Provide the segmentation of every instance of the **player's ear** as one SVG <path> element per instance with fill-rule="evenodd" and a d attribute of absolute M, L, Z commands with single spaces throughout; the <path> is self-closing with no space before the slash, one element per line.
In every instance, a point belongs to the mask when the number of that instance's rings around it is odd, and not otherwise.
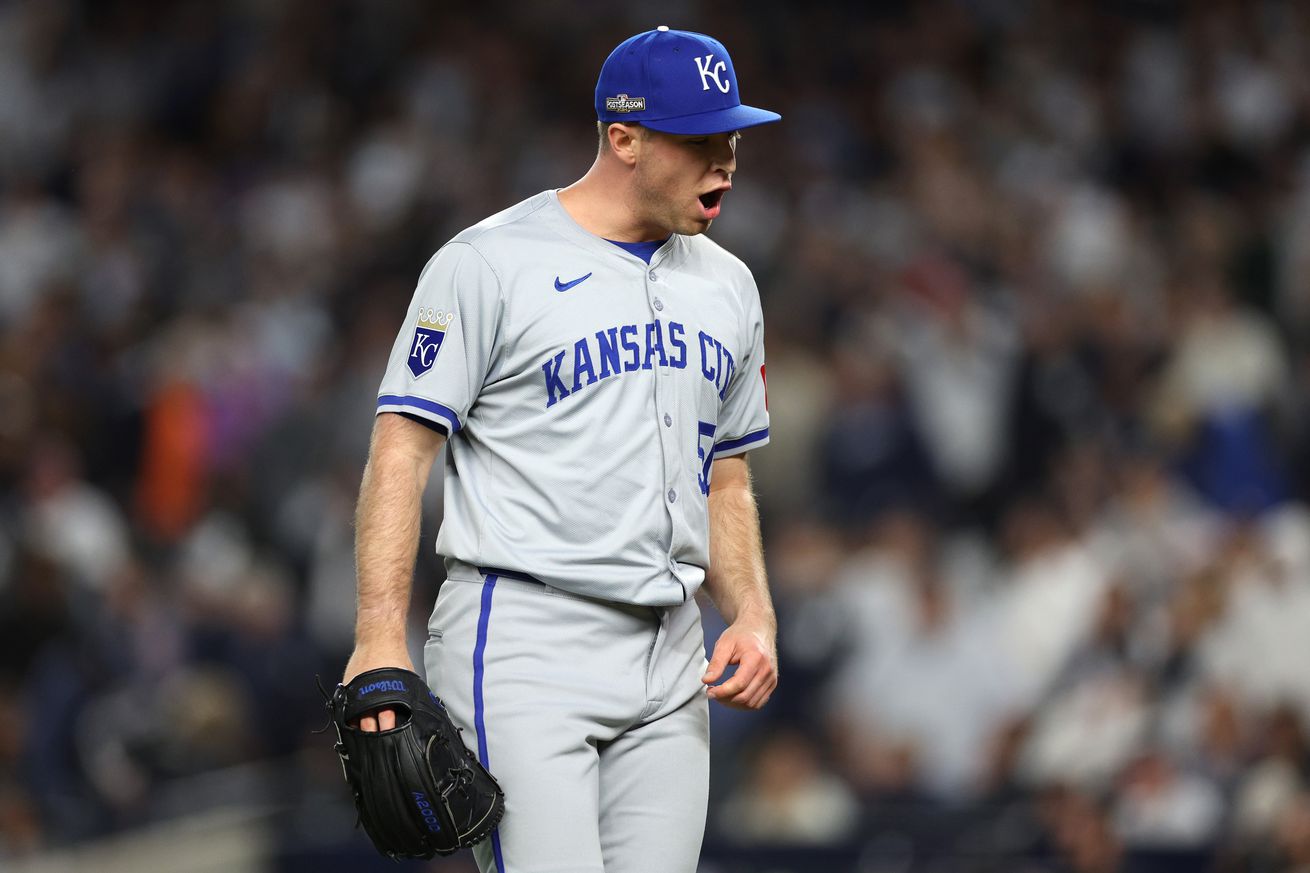
<path fill-rule="evenodd" d="M 619 123 L 611 123 L 606 131 L 611 151 L 621 162 L 630 167 L 635 164 L 637 152 L 639 151 L 643 132 L 639 126 Z"/>

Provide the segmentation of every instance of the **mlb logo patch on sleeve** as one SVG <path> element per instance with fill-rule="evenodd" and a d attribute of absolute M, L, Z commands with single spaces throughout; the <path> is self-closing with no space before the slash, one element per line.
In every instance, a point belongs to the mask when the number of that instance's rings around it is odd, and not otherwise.
<path fill-rule="evenodd" d="M 428 307 L 419 309 L 418 320 L 407 361 L 409 369 L 415 378 L 419 377 L 430 370 L 434 364 L 441 347 L 449 325 L 453 322 L 454 314 Z"/>

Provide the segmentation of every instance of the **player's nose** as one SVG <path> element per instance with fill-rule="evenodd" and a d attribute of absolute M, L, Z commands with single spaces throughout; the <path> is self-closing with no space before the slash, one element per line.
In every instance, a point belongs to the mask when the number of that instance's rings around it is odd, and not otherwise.
<path fill-rule="evenodd" d="M 723 171 L 730 176 L 736 171 L 736 154 L 735 145 L 729 136 L 716 137 L 715 148 L 712 156 L 714 169 Z"/>
<path fill-rule="evenodd" d="M 709 159 L 713 162 L 713 169 L 722 171 L 730 176 L 736 172 L 736 142 L 733 134 L 718 134 L 710 137 L 710 142 L 715 145 Z"/>

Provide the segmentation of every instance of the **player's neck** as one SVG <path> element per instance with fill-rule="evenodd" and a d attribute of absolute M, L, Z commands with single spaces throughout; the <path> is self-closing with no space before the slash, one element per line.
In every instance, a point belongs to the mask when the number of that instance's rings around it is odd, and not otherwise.
<path fill-rule="evenodd" d="M 671 232 L 667 229 L 643 220 L 630 205 L 624 178 L 611 173 L 597 163 L 582 178 L 558 192 L 560 204 L 574 221 L 590 233 L 608 240 L 622 242 L 643 242 L 667 239 Z"/>

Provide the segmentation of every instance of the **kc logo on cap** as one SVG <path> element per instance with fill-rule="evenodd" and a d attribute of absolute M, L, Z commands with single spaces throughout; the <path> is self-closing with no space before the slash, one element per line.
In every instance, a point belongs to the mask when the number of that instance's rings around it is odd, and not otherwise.
<path fill-rule="evenodd" d="M 779 113 L 741 104 L 736 74 L 726 47 L 707 35 L 662 27 L 629 38 L 613 50 L 602 66 L 595 91 L 595 107 L 598 120 L 610 122 L 634 122 L 657 131 L 686 135 L 725 133 L 780 120 Z"/>
<path fill-rule="evenodd" d="M 710 54 L 705 56 L 703 60 L 699 57 L 695 59 L 703 84 L 703 90 L 708 90 L 710 86 L 708 81 L 712 78 L 715 84 L 721 92 L 727 93 L 731 86 L 731 82 L 720 81 L 719 75 L 722 70 L 726 69 L 726 62 L 720 61 L 715 66 L 709 67 L 714 55 Z"/>

